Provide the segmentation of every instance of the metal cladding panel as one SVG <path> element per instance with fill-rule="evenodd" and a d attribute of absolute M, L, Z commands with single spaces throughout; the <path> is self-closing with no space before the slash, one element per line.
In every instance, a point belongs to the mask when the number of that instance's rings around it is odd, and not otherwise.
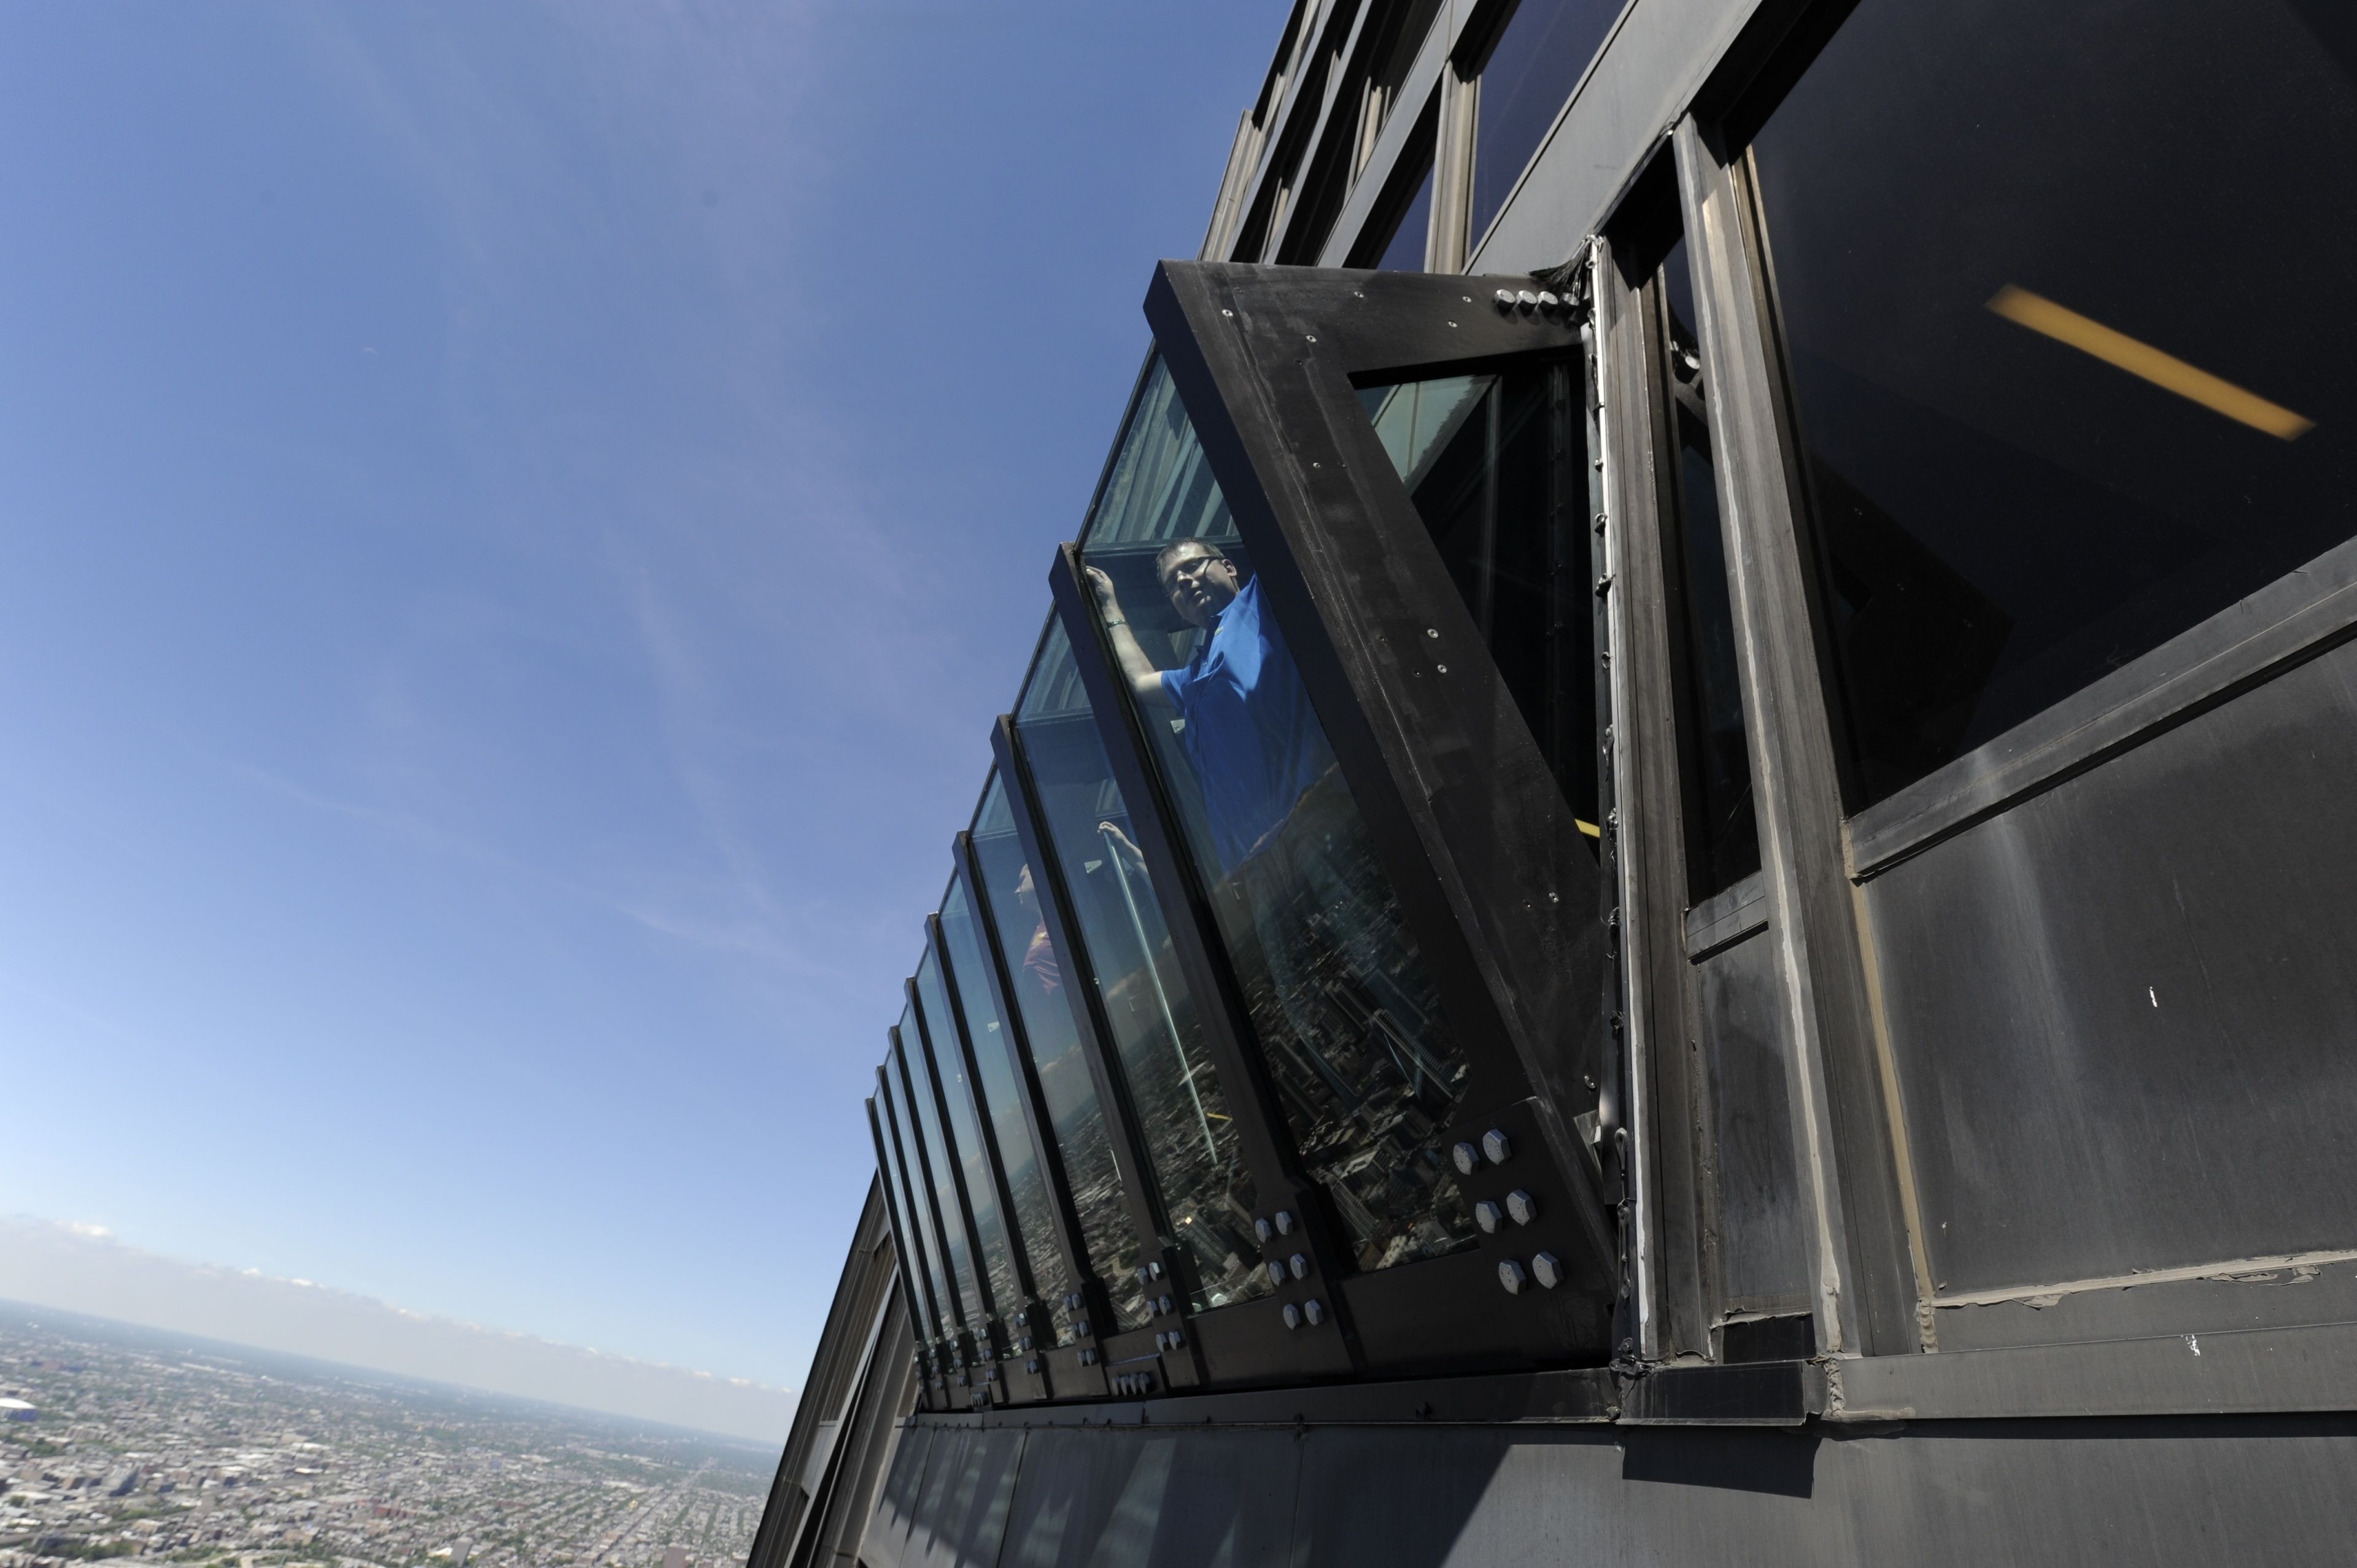
<path fill-rule="evenodd" d="M 859 1560 L 870 1568 L 899 1568 L 920 1516 L 927 1462 L 936 1437 L 945 1434 L 942 1429 L 918 1422 L 905 1424 L 888 1472 L 859 1546 Z"/>
<path fill-rule="evenodd" d="M 1300 1443 L 1293 1433 L 1281 1431 L 1157 1432 L 1067 1429 L 1030 1434 L 1002 1563 L 1016 1568 L 1291 1568 L 1289 1551 Z M 1390 1562 L 1381 1552 L 1362 1563 Z"/>
<path fill-rule="evenodd" d="M 1722 1290 L 1729 1305 L 1744 1308 L 1808 1311 L 1808 1232 L 1794 1156 L 1780 993 L 1771 939 L 1763 929 L 1706 958 L 1698 966 L 1699 1016 L 1695 1027 L 1706 1066 L 1717 1151 L 1719 1254 Z"/>
<path fill-rule="evenodd" d="M 1026 1435 L 1019 1431 L 955 1428 L 938 1432 L 925 1466 L 914 1522 L 899 1559 L 899 1568 L 985 1568 L 997 1562 Z"/>
<path fill-rule="evenodd" d="M 2357 875 L 2357 812 L 2350 810 L 2350 780 L 2357 778 L 2357 646 L 2343 645 L 1907 861 L 1867 885 L 1938 1293 L 1943 1296 L 2357 1245 L 2357 926 L 2345 914 Z"/>
<path fill-rule="evenodd" d="M 1480 247 L 1467 270 L 1494 273 L 1538 271 L 1559 265 L 1602 223 L 1610 206 L 1690 102 L 1717 60 L 1757 9 L 1757 0 L 1641 0 L 1628 10 L 1488 235 L 1473 237 Z"/>

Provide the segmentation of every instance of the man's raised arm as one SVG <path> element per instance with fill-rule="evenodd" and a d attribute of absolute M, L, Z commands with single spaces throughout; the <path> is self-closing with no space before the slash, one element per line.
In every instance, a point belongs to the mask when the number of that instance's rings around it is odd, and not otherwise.
<path fill-rule="evenodd" d="M 1110 576 L 1092 565 L 1084 569 L 1088 582 L 1096 596 L 1102 622 L 1106 628 L 1123 673 L 1139 704 L 1165 708 L 1173 705 L 1159 671 L 1137 641 L 1129 625 Z"/>

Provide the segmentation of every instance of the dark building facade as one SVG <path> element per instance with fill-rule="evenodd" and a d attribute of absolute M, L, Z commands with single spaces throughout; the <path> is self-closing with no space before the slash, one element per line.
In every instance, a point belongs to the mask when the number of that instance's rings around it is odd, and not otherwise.
<path fill-rule="evenodd" d="M 2302 0 L 1299 0 L 1232 152 L 1200 257 L 1153 269 L 1144 304 L 1153 342 L 1092 503 L 1047 564 L 1046 624 L 963 829 L 866 1105 L 879 1170 L 750 1567 L 830 1563 L 2341 1561 L 2357 1522 L 2357 319 L 2345 288 L 2357 220 L 2357 12 Z"/>

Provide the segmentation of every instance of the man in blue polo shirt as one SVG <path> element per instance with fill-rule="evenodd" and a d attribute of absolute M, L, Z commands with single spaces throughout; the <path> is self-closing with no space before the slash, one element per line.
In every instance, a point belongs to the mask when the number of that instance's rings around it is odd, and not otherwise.
<path fill-rule="evenodd" d="M 1199 786 L 1222 873 L 1231 874 L 1263 849 L 1302 799 L 1335 765 L 1276 620 L 1264 608 L 1258 578 L 1242 584 L 1236 564 L 1208 540 L 1189 539 L 1167 546 L 1157 559 L 1157 579 L 1181 618 L 1208 633 L 1182 669 L 1159 671 L 1134 637 L 1108 576 L 1092 567 L 1088 574 L 1124 673 L 1143 709 L 1174 711 L 1186 722 L 1178 740 Z"/>

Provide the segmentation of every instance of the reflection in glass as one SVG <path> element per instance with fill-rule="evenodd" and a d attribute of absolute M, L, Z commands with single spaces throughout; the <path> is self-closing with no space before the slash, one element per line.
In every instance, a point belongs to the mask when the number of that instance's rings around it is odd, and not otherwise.
<path fill-rule="evenodd" d="M 1673 516 L 1669 535 L 1683 649 L 1677 706 L 1686 798 L 1689 900 L 1697 904 L 1760 869 L 1760 860 L 1742 698 L 1686 247 L 1681 236 L 1658 270 L 1663 353 L 1669 405 L 1666 415 L 1676 452 L 1665 476 Z"/>
<path fill-rule="evenodd" d="M 913 1152 L 914 1127 L 909 1118 L 897 1053 L 892 1054 L 879 1073 L 884 1085 L 887 1147 L 894 1161 L 894 1171 L 910 1221 L 910 1234 L 918 1243 L 920 1259 L 927 1273 L 936 1321 L 934 1337 L 952 1337 L 957 1328 L 928 1197 Z"/>
<path fill-rule="evenodd" d="M 991 1122 L 1014 1208 L 1015 1227 L 1039 1296 L 1053 1304 L 1073 1289 L 1057 1240 L 1048 1185 L 1025 1113 L 1011 1057 L 1009 1037 L 994 1004 L 983 934 L 976 927 L 963 877 L 953 879 L 941 909 L 944 944 L 950 959 L 950 973 L 967 1020 L 979 1079 L 979 1099 Z"/>
<path fill-rule="evenodd" d="M 1878 800 L 2105 675 L 2357 532 L 2357 314 L 2348 306 L 2348 258 L 2357 251 L 2357 184 L 2343 174 L 2357 159 L 2357 95 L 2347 5 L 2298 0 L 2116 5 L 2088 0 L 1862 0 L 1750 141 L 1764 213 L 1858 795 Z M 2249 423 L 2190 381 L 2147 379 L 2156 352 L 2298 420 Z M 2184 266 L 2220 235 L 2233 238 L 2212 285 Z"/>
<path fill-rule="evenodd" d="M 1252 1231 L 1254 1190 L 1216 1071 L 1208 1058 L 1191 994 L 1180 974 L 1125 801 L 1114 779 L 1060 623 L 1051 620 L 1027 682 L 1017 721 L 1072 913 L 1089 956 L 1121 1072 L 1139 1122 L 1168 1225 L 1187 1263 L 1184 1282 L 1196 1311 L 1263 1294 L 1271 1287 L 1253 1263 L 1259 1251 Z M 1195 485 L 1185 471 L 1131 477 L 1182 501 Z"/>
<path fill-rule="evenodd" d="M 1157 360 L 1148 377 L 1082 544 L 1097 604 L 1213 910 L 1304 1168 L 1328 1191 L 1360 1269 L 1378 1269 L 1472 1246 L 1474 1230 L 1438 1143 L 1469 1069 L 1443 1020 L 1435 991 L 1277 626 L 1237 547 L 1235 530 L 1168 373 Z"/>
<path fill-rule="evenodd" d="M 1407 75 L 1440 11 L 1440 0 L 1411 0 L 1406 4 L 1392 6 L 1378 24 L 1383 29 L 1371 56 L 1373 62 L 1367 80 L 1355 166 L 1362 168 L 1374 152 L 1383 128 L 1395 109 Z"/>
<path fill-rule="evenodd" d="M 1571 95 L 1621 9 L 1621 0 L 1522 0 L 1492 45 L 1478 82 L 1475 157 L 1470 208 L 1471 236 L 1477 242 L 1496 216 Z"/>
<path fill-rule="evenodd" d="M 990 1297 L 999 1315 L 1012 1311 L 1023 1299 L 978 1119 L 973 1086 L 967 1075 L 952 1016 L 932 950 L 927 950 L 916 975 L 919 1004 L 949 1114 L 949 1127 L 983 1254 Z"/>
<path fill-rule="evenodd" d="M 1426 267 L 1434 176 L 1428 158 L 1421 181 L 1400 217 L 1385 246 L 1372 264 L 1376 270 L 1399 271 L 1422 271 Z"/>
<path fill-rule="evenodd" d="M 902 1070 L 909 1084 L 921 1155 L 918 1170 L 928 1174 L 939 1219 L 944 1262 L 958 1294 L 967 1326 L 978 1333 L 988 1316 L 980 1293 L 938 1110 L 927 1080 L 923 1062 L 918 1056 L 920 1038 L 913 1009 L 904 1009 L 898 1038 Z"/>
<path fill-rule="evenodd" d="M 1587 525 L 1584 421 L 1579 415 L 1577 360 L 1523 360 L 1501 371 L 1361 389 L 1360 398 L 1522 714 L 1592 847 L 1599 815 L 1590 534 Z"/>
<path fill-rule="evenodd" d="M 1109 1293 L 1119 1329 L 1142 1326 L 1148 1319 L 1142 1285 L 1135 1276 L 1141 1251 L 1110 1146 L 1108 1129 L 1063 988 L 1065 969 L 1047 927 L 1004 786 L 994 771 L 972 829 L 975 851 L 988 891 L 985 900 L 1009 968 L 1012 992 L 1077 1213 L 1089 1265 Z"/>
<path fill-rule="evenodd" d="M 921 1326 L 930 1317 L 923 1305 L 922 1290 L 915 1276 L 920 1266 L 915 1236 L 907 1221 L 897 1170 L 888 1150 L 884 1111 L 877 1096 L 870 1095 L 866 1102 L 878 1164 L 878 1185 L 886 1198 L 888 1218 L 898 1246 L 898 1257 L 901 1261 L 902 1284 L 908 1294 L 912 1323 Z"/>

